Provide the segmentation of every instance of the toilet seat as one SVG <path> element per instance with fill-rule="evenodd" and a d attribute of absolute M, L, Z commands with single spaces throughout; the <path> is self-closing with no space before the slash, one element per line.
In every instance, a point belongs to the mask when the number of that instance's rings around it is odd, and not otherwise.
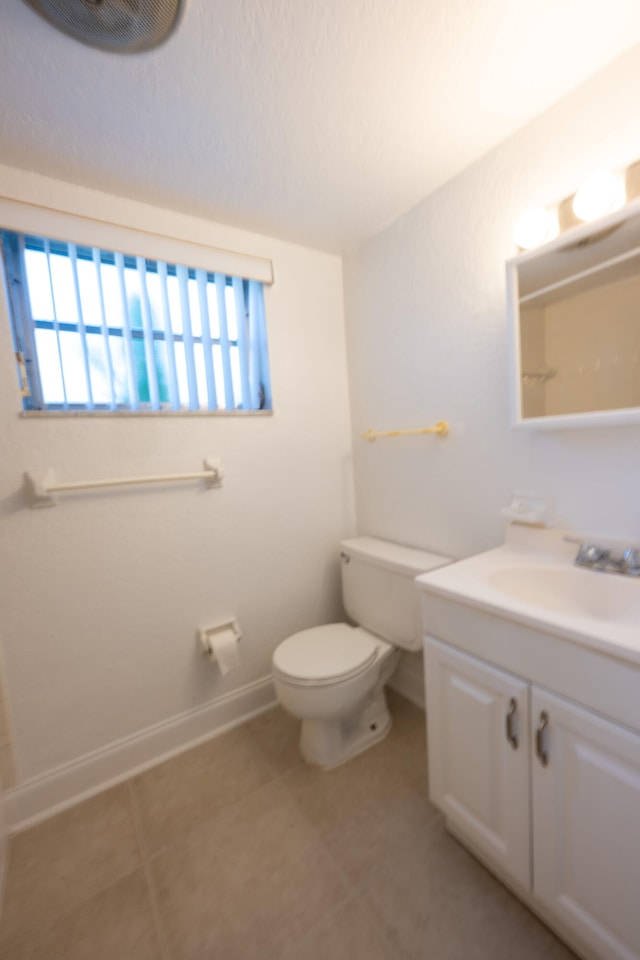
<path fill-rule="evenodd" d="M 311 628 L 293 635 L 279 645 L 273 655 L 273 669 L 285 680 L 293 681 L 298 684 L 316 686 L 346 680 L 358 675 L 368 668 L 376 658 L 382 641 L 364 629 L 341 623 Z"/>

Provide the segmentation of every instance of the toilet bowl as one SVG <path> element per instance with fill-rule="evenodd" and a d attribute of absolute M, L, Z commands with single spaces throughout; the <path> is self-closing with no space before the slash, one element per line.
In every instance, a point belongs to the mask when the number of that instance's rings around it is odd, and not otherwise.
<path fill-rule="evenodd" d="M 274 687 L 279 701 L 285 710 L 302 721 L 300 748 L 306 762 L 323 767 L 336 766 L 382 739 L 390 729 L 391 721 L 384 690 L 399 661 L 401 648 L 418 650 L 421 645 L 419 607 L 412 580 L 419 574 L 449 562 L 448 558 L 370 538 L 357 538 L 341 544 L 343 595 L 346 610 L 359 625 L 335 623 L 301 631 L 284 640 L 275 650 L 272 663 Z"/>
<path fill-rule="evenodd" d="M 325 767 L 335 766 L 383 738 L 390 728 L 391 721 L 384 693 L 384 686 L 396 667 L 400 651 L 364 629 L 338 623 L 307 630 L 292 636 L 278 647 L 273 657 L 273 677 L 276 693 L 281 704 L 289 713 L 303 721 L 300 746 L 303 757 L 310 763 Z"/>

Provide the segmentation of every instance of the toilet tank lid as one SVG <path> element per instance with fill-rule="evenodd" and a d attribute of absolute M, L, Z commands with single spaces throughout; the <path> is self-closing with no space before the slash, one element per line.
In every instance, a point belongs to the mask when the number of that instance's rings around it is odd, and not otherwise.
<path fill-rule="evenodd" d="M 371 537 L 364 536 L 341 541 L 341 550 L 348 555 L 353 555 L 364 558 L 369 562 L 399 573 L 413 577 L 452 562 L 452 558 L 422 550 Z"/>

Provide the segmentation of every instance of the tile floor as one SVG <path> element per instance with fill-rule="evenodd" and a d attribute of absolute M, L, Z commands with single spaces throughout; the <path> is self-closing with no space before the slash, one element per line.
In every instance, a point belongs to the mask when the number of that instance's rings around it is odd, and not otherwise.
<path fill-rule="evenodd" d="M 297 751 L 298 726 L 278 708 L 12 838 L 0 943 L 0 960 L 254 960 L 514 960 L 571 960 L 573 955 L 444 830 L 442 818 L 427 800 L 423 714 L 398 695 L 390 694 L 394 728 L 383 742 L 335 771 L 322 772 L 303 765 Z"/>

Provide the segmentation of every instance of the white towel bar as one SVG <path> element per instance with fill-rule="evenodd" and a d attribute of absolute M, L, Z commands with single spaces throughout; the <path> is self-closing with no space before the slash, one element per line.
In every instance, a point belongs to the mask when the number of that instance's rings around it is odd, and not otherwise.
<path fill-rule="evenodd" d="M 25 472 L 24 478 L 30 502 L 32 508 L 52 506 L 56 505 L 55 493 L 98 488 L 108 487 L 177 482 L 188 480 L 205 480 L 208 486 L 220 486 L 224 475 L 222 468 L 221 460 L 214 458 L 206 458 L 203 463 L 204 469 L 199 472 L 161 475 L 137 476 L 77 482 L 57 483 L 52 470 L 48 470 L 41 484 L 30 474 Z"/>

